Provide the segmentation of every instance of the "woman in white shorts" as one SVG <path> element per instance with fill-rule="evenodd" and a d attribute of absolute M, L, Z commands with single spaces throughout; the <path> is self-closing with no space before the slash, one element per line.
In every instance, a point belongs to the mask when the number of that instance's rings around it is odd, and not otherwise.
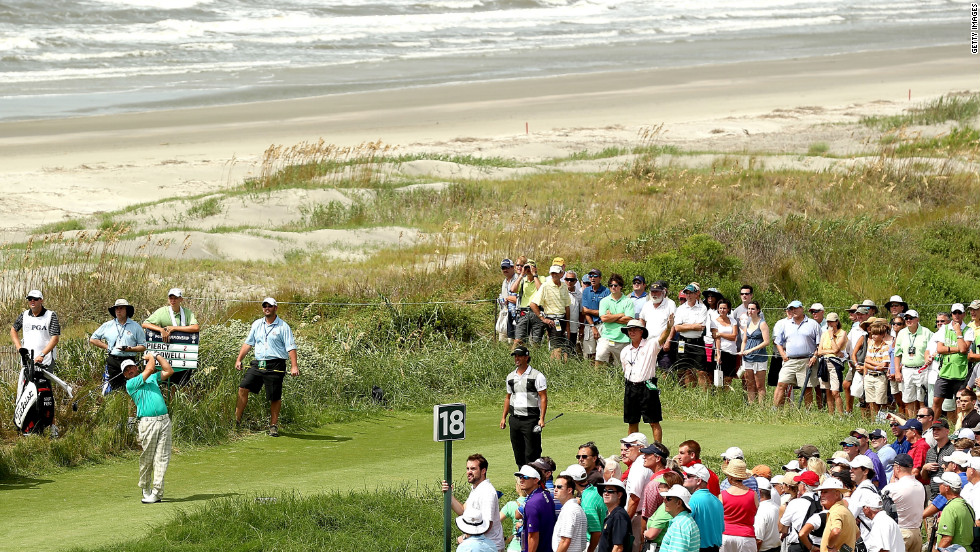
<path fill-rule="evenodd" d="M 746 326 L 742 328 L 742 345 L 741 350 L 738 354 L 742 356 L 743 384 L 747 392 L 749 404 L 757 400 L 761 405 L 766 399 L 766 371 L 768 359 L 767 348 L 770 342 L 769 326 L 760 316 L 761 308 L 758 302 L 752 301 L 747 304 L 747 313 Z"/>
<path fill-rule="evenodd" d="M 866 401 L 870 407 L 872 417 L 876 417 L 880 406 L 888 404 L 888 382 L 887 375 L 890 362 L 889 354 L 890 344 L 885 338 L 889 331 L 887 320 L 875 318 L 873 323 L 868 327 L 869 341 L 864 364 L 864 381 Z"/>
<path fill-rule="evenodd" d="M 827 391 L 827 409 L 830 414 L 837 412 L 843 413 L 843 402 L 840 394 L 845 356 L 844 351 L 848 341 L 846 333 L 842 330 L 838 313 L 832 312 L 826 316 L 827 328 L 823 333 L 816 353 L 819 359 L 818 376 L 820 383 L 820 388 Z"/>

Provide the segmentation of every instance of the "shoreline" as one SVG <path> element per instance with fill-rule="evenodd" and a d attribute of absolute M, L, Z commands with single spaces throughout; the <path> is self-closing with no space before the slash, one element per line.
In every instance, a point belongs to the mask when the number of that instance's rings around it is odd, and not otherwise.
<path fill-rule="evenodd" d="M 221 189 L 258 170 L 263 151 L 272 144 L 292 145 L 323 138 L 326 143 L 344 146 L 379 140 L 404 152 L 436 152 L 538 159 L 566 155 L 575 151 L 636 143 L 638 130 L 663 124 L 662 142 L 696 142 L 736 123 L 747 133 L 778 132 L 786 126 L 773 113 L 805 107 L 823 110 L 825 116 L 794 121 L 834 122 L 830 115 L 858 111 L 863 113 L 894 112 L 942 94 L 975 88 L 975 60 L 962 45 L 842 54 L 798 59 L 463 83 L 197 108 L 0 123 L 0 155 L 6 162 L 0 174 L 0 211 L 7 221 L 0 229 L 16 233 L 70 216 L 84 216 L 139 203 Z M 41 203 L 26 215 L 18 205 L 20 197 Z"/>

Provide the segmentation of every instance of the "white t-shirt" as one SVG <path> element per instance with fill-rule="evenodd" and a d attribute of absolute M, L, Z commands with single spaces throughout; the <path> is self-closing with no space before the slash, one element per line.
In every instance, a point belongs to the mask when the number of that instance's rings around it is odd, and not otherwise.
<path fill-rule="evenodd" d="M 816 546 L 820 545 L 822 537 L 816 535 L 815 533 L 819 531 L 822 525 L 821 512 L 817 512 L 810 516 L 803 524 L 809 524 L 814 528 L 808 536 L 811 543 Z"/>
<path fill-rule="evenodd" d="M 811 500 L 801 497 L 790 501 L 779 521 L 782 525 L 790 528 L 784 542 L 788 544 L 799 543 L 799 532 L 805 522 L 805 515 L 811 504 Z M 819 500 L 813 492 L 808 492 L 804 495 L 814 500 Z"/>
<path fill-rule="evenodd" d="M 724 325 L 719 316 L 716 316 L 713 321 L 715 329 L 716 327 L 719 334 L 724 334 L 735 333 L 737 339 L 737 333 L 735 330 L 735 322 L 730 315 L 729 318 L 730 325 Z M 737 354 L 738 350 L 736 340 L 728 340 L 724 338 L 719 338 L 721 351 L 732 354 Z"/>
<path fill-rule="evenodd" d="M 863 539 L 869 552 L 879 552 L 883 550 L 890 552 L 905 552 L 905 546 L 901 531 L 896 521 L 883 511 L 879 511 L 875 516 L 871 524 L 871 528 Z"/>
<path fill-rule="evenodd" d="M 648 337 L 656 341 L 667 327 L 668 317 L 676 312 L 676 305 L 674 301 L 668 298 L 664 298 L 658 306 L 647 300 L 640 312 L 639 318 L 644 321 L 648 332 Z"/>
<path fill-rule="evenodd" d="M 764 500 L 759 503 L 754 522 L 755 538 L 761 541 L 761 545 L 760 550 L 768 550 L 780 546 L 780 539 L 777 524 L 779 517 L 779 506 L 771 500 Z"/>
<path fill-rule="evenodd" d="M 868 533 L 868 529 L 866 525 L 870 526 L 871 522 L 863 513 L 863 507 L 869 503 L 870 499 L 879 497 L 878 493 L 873 484 L 868 480 L 863 480 L 847 499 L 848 507 L 855 519 L 863 521 L 865 523 L 858 522 L 862 538 L 866 538 Z"/>
<path fill-rule="evenodd" d="M 980 520 L 980 486 L 979 486 L 969 482 L 963 486 L 960 496 L 974 509 L 975 515 L 975 519 Z"/>
<path fill-rule="evenodd" d="M 500 517 L 498 497 L 496 488 L 486 479 L 472 490 L 464 505 L 464 510 L 468 508 L 475 508 L 479 510 L 483 516 L 483 519 L 490 519 L 492 523 L 490 528 L 486 534 L 486 537 L 494 542 L 498 550 L 504 549 L 505 544 Z"/>
<path fill-rule="evenodd" d="M 572 499 L 563 504 L 554 527 L 552 539 L 552 550 L 557 550 L 563 536 L 571 539 L 567 552 L 584 552 L 589 544 L 587 528 L 587 519 L 583 509 L 577 500 Z"/>
<path fill-rule="evenodd" d="M 643 465 L 644 459 L 644 455 L 640 454 L 636 459 L 631 466 L 627 480 L 625 484 L 627 495 L 635 495 L 642 501 L 645 487 L 652 477 L 654 472 Z"/>

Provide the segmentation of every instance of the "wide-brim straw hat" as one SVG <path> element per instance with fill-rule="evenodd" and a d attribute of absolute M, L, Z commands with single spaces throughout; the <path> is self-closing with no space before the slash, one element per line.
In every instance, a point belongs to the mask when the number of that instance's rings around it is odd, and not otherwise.
<path fill-rule="evenodd" d="M 115 310 L 117 307 L 126 306 L 127 318 L 131 318 L 133 315 L 135 310 L 133 305 L 132 305 L 125 299 L 117 299 L 113 305 L 108 308 L 108 311 L 111 316 L 115 317 Z"/>
<path fill-rule="evenodd" d="M 746 464 L 744 460 L 736 458 L 729 461 L 727 466 L 721 471 L 731 479 L 743 480 L 747 479 L 749 476 Z"/>
<path fill-rule="evenodd" d="M 622 333 L 628 336 L 628 330 L 632 328 L 642 328 L 642 339 L 646 339 L 649 333 L 647 329 L 643 323 L 639 319 L 634 319 L 629 321 L 626 325 L 620 328 Z"/>

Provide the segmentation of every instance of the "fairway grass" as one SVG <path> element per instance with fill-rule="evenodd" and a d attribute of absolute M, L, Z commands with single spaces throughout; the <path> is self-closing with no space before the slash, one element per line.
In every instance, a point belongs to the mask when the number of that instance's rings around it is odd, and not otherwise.
<path fill-rule="evenodd" d="M 242 509 L 255 502 L 255 497 L 282 496 L 306 497 L 332 491 L 374 491 L 380 488 L 413 488 L 418 494 L 435 493 L 443 470 L 443 445 L 432 441 L 432 417 L 430 413 L 388 413 L 353 422 L 326 426 L 313 433 L 285 433 L 278 440 L 258 434 L 224 445 L 181 451 L 173 456 L 167 478 L 164 504 L 141 505 L 135 456 L 45 476 L 18 479 L 0 484 L 0 534 L 4 534 L 3 550 L 117 549 L 115 545 L 142 538 L 182 513 L 181 524 L 214 522 L 195 516 L 210 499 L 228 498 L 240 500 Z M 718 455 L 729 446 L 742 445 L 750 463 L 789 461 L 794 448 L 805 442 L 834 443 L 841 429 L 829 424 L 769 425 L 673 420 L 664 421 L 665 440 L 674 450 L 681 441 L 692 438 L 702 443 L 707 464 L 716 468 Z M 499 489 L 512 495 L 514 463 L 507 432 L 499 429 L 500 412 L 495 408 L 473 408 L 468 411 L 465 441 L 454 443 L 454 479 L 463 483 L 465 457 L 474 451 L 484 454 L 490 462 L 489 476 Z M 604 456 L 615 453 L 626 429 L 619 415 L 568 411 L 544 430 L 544 453 L 552 456 L 561 468 L 572 463 L 579 444 L 595 440 Z M 45 525 L 57 528 L 58 539 L 38 540 L 36 525 L 23 523 L 26 503 L 35 512 L 42 512 Z M 231 543 L 217 539 L 212 546 L 202 542 L 188 550 L 228 550 Z M 309 544 L 283 542 L 276 550 L 301 550 Z M 148 548 L 126 545 L 125 550 L 156 549 L 147 541 Z M 550 412 L 562 412 L 558 401 Z M 283 500 L 284 508 L 293 502 Z"/>

